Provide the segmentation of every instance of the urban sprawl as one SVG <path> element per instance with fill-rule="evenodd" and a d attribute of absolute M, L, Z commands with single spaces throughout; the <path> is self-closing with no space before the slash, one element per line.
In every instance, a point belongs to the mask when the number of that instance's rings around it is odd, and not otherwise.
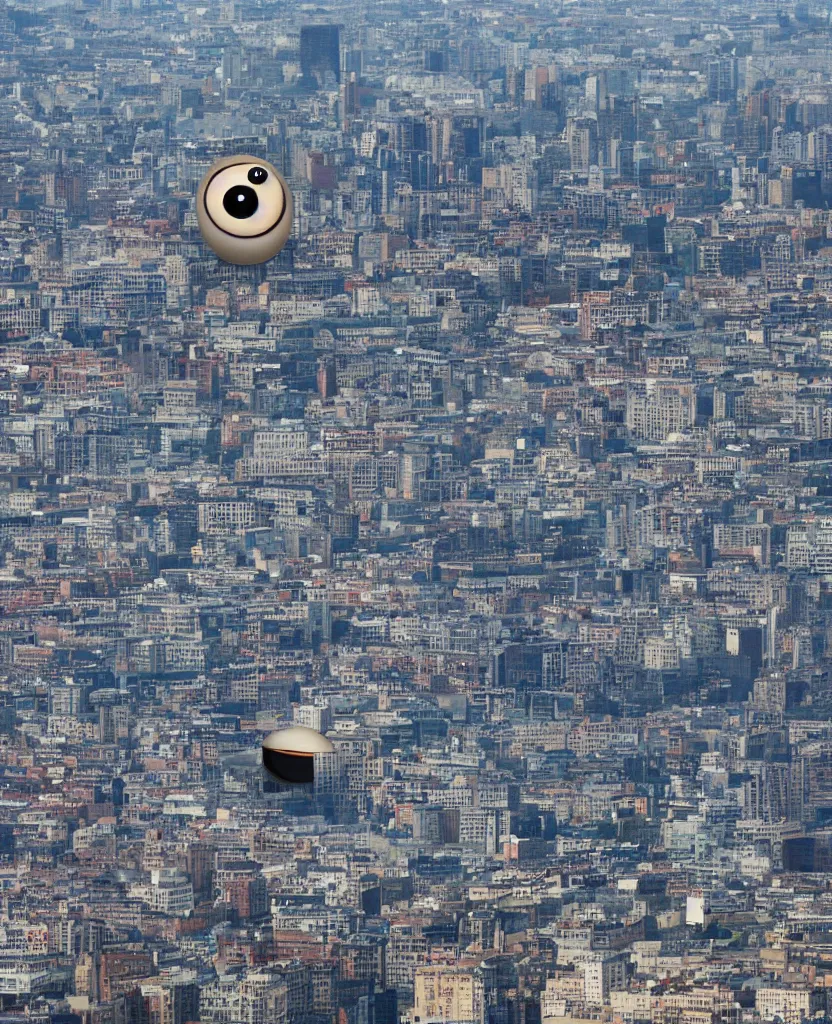
<path fill-rule="evenodd" d="M 9 0 L 0 9 L 0 1024 L 798 1024 L 832 1017 L 832 11 L 826 1 L 364 0 L 293 4 L 255 0 Z M 248 268 L 221 263 L 200 240 L 194 203 L 200 180 L 218 157 L 252 153 L 284 174 L 295 196 L 292 239 L 275 260 Z M 292 723 L 325 732 L 335 752 L 316 754 L 314 785 L 280 786 L 261 767 L 262 738 Z"/>

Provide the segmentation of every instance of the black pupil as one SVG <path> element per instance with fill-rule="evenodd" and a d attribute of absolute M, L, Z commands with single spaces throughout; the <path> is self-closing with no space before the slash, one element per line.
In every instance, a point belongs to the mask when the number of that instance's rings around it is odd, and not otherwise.
<path fill-rule="evenodd" d="M 253 184 L 259 185 L 264 183 L 269 175 L 263 167 L 252 167 L 248 173 L 248 180 Z"/>
<path fill-rule="evenodd" d="M 246 185 L 238 185 L 228 189 L 223 198 L 223 205 L 226 212 L 231 216 L 237 219 L 246 219 L 252 217 L 258 207 L 258 198 L 254 189 Z"/>

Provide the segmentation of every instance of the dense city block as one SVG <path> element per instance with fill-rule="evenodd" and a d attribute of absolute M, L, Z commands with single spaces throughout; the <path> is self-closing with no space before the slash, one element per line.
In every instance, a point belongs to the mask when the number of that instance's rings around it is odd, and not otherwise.
<path fill-rule="evenodd" d="M 0 1024 L 795 1024 L 832 1017 L 832 15 L 828 0 L 728 3 L 627 0 L 363 0 L 292 4 L 261 0 L 7 0 L 0 9 Z M 251 153 L 283 174 L 295 200 L 291 239 L 275 259 L 248 267 L 221 262 L 201 240 L 194 200 L 201 180 L 219 157 Z M 310 785 L 281 785 L 261 766 L 263 737 L 294 724 L 325 734 Z"/>

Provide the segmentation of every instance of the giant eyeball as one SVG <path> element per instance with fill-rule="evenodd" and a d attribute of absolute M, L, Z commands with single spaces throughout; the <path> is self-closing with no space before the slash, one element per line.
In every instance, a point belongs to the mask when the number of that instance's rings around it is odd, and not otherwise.
<path fill-rule="evenodd" d="M 317 731 L 301 726 L 295 726 L 270 733 L 264 740 L 262 745 L 263 767 L 278 781 L 290 784 L 299 784 L 312 783 L 314 779 L 314 754 L 319 753 L 331 753 L 335 749 L 331 741 Z"/>
<path fill-rule="evenodd" d="M 251 156 L 231 156 L 216 161 L 201 183 L 197 195 L 197 215 L 200 231 L 205 242 L 221 260 L 238 265 L 250 265 L 264 263 L 276 256 L 286 243 L 292 227 L 293 207 L 290 189 L 284 179 L 271 164 Z"/>

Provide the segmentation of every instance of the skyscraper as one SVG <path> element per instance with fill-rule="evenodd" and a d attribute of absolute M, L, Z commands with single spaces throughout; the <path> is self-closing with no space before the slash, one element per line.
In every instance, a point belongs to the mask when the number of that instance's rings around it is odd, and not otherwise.
<path fill-rule="evenodd" d="M 720 56 L 712 59 L 707 63 L 708 83 L 708 96 L 709 100 L 721 102 L 730 102 L 736 99 L 738 79 L 738 63 L 735 56 Z"/>
<path fill-rule="evenodd" d="M 340 82 L 340 34 L 338 25 L 302 26 L 300 37 L 300 58 L 302 78 L 305 84 L 323 88 Z"/>

